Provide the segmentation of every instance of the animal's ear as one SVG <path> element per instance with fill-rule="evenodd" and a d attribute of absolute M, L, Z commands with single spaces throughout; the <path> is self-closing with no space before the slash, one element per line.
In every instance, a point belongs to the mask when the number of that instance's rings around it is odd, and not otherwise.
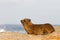
<path fill-rule="evenodd" d="M 31 19 L 28 20 L 31 21 Z"/>

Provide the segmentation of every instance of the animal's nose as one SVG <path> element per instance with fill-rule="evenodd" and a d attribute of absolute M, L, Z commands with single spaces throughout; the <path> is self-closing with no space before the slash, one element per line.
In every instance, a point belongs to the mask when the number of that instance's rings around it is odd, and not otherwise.
<path fill-rule="evenodd" d="M 22 23 L 22 20 L 21 21 Z"/>

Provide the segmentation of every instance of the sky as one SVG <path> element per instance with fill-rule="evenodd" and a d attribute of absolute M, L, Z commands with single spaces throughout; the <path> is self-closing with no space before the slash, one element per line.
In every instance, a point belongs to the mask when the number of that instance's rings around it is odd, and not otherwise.
<path fill-rule="evenodd" d="M 26 18 L 30 18 L 32 21 L 32 23 L 39 24 L 47 23 L 54 24 L 60 24 L 60 18 L 59 20 L 60 16 L 60 0 L 0 0 L 0 24 L 21 24 L 20 20 Z"/>

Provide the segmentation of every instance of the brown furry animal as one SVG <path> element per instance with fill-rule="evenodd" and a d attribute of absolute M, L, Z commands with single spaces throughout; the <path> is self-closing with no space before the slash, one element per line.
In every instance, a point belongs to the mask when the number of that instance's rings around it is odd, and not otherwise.
<path fill-rule="evenodd" d="M 28 34 L 35 34 L 36 35 L 43 34 L 43 35 L 51 33 L 55 31 L 52 25 L 48 23 L 44 24 L 33 24 L 30 19 L 26 18 L 22 20 L 21 21 L 21 22 L 23 25 Z"/>

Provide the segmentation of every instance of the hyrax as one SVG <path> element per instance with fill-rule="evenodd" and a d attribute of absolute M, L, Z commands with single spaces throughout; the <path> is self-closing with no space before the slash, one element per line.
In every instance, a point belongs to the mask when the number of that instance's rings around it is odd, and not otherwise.
<path fill-rule="evenodd" d="M 51 33 L 55 31 L 52 25 L 48 23 L 42 24 L 33 24 L 31 21 L 31 19 L 26 18 L 22 20 L 21 21 L 21 22 L 23 25 L 25 29 L 28 34 L 41 35 L 45 35 Z"/>

